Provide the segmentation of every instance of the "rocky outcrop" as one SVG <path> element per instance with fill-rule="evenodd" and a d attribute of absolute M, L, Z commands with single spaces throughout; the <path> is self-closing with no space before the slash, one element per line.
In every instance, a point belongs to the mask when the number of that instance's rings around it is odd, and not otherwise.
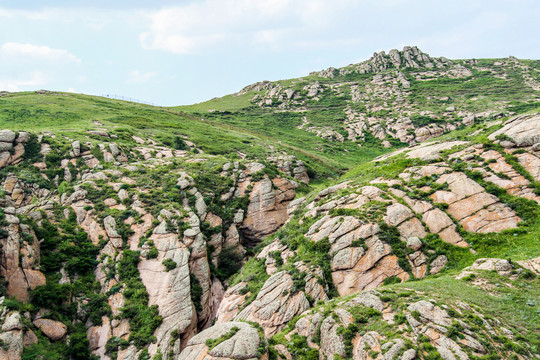
<path fill-rule="evenodd" d="M 2 346 L 0 346 L 0 358 L 8 360 L 20 360 L 23 354 L 24 342 L 24 338 L 22 318 L 19 312 L 15 311 L 9 312 L 5 309 L 3 305 L 5 298 L 1 296 L 0 301 L 0 323 L 1 325 L 0 338 Z"/>
<path fill-rule="evenodd" d="M 504 135 L 511 139 L 514 144 L 519 147 L 523 147 L 534 146 L 540 142 L 540 114 L 532 114 L 530 115 L 522 115 L 514 117 L 506 121 L 503 127 L 487 137 L 491 140 L 496 140 L 499 135 Z"/>
<path fill-rule="evenodd" d="M 195 335 L 197 320 L 195 309 L 190 297 L 190 284 L 189 251 L 185 245 L 179 241 L 175 234 L 156 234 L 151 237 L 159 253 L 157 259 L 142 260 L 138 266 L 141 279 L 149 294 L 149 306 L 158 305 L 159 313 L 163 319 L 162 323 L 155 333 L 158 341 L 150 346 L 150 350 L 154 352 L 159 348 L 165 352 L 173 349 L 175 339 L 171 336 L 174 330 L 179 336 L 179 347 L 183 349 L 188 339 Z M 176 262 L 176 267 L 169 271 L 165 272 L 163 262 L 166 258 Z"/>
<path fill-rule="evenodd" d="M 221 359 L 226 360 L 267 359 L 266 342 L 264 335 L 260 335 L 257 329 L 248 323 L 242 322 L 227 322 L 212 326 L 193 337 L 188 343 L 186 348 L 182 352 L 179 358 L 186 360 L 217 360 Z"/>
<path fill-rule="evenodd" d="M 3 213 L 7 224 L 6 236 L 0 239 L 1 250 L 0 255 L 0 276 L 6 280 L 7 284 L 7 294 L 21 301 L 30 301 L 29 290 L 34 290 L 37 286 L 46 284 L 46 279 L 42 272 L 38 270 L 40 261 L 40 250 L 39 243 L 32 229 L 27 224 L 21 224 L 14 207 L 9 207 L 4 209 Z"/>
<path fill-rule="evenodd" d="M 272 336 L 287 324 L 293 317 L 302 313 L 310 307 L 309 303 L 304 292 L 300 291 L 296 293 L 293 289 L 293 278 L 287 273 L 282 271 L 275 274 L 268 279 L 258 294 L 256 299 L 253 303 L 249 305 L 236 316 L 237 320 L 244 320 L 257 322 L 262 326 L 265 332 L 266 336 Z"/>
<path fill-rule="evenodd" d="M 0 168 L 4 167 L 11 164 L 15 164 L 19 162 L 22 158 L 25 152 L 25 145 L 30 139 L 30 134 L 26 132 L 20 132 L 16 133 L 11 130 L 0 130 Z"/>
<path fill-rule="evenodd" d="M 254 184 L 253 188 L 250 195 L 250 201 L 244 221 L 242 222 L 241 229 L 246 238 L 252 241 L 260 241 L 261 238 L 274 232 L 288 220 L 287 206 L 295 195 L 295 184 L 283 178 L 276 178 L 272 180 L 266 177 L 261 182 Z"/>
<path fill-rule="evenodd" d="M 472 265 L 465 268 L 455 277 L 458 279 L 473 279 L 477 276 L 480 278 L 474 280 L 473 284 L 482 286 L 484 289 L 486 281 L 482 280 L 482 271 L 488 271 L 495 272 L 500 276 L 509 279 L 513 281 L 519 278 L 524 273 L 524 269 L 531 271 L 534 274 L 538 275 L 540 267 L 538 265 L 539 261 L 538 258 L 519 262 L 517 264 L 513 263 L 506 259 L 490 258 L 482 258 L 475 261 Z"/>
<path fill-rule="evenodd" d="M 397 151 L 377 157 L 374 161 L 384 161 L 394 156 L 398 155 L 402 153 L 406 153 L 408 158 L 417 158 L 421 160 L 427 161 L 431 161 L 440 160 L 440 152 L 444 150 L 448 150 L 461 145 L 468 144 L 464 141 L 451 141 L 449 142 L 439 143 L 435 142 L 425 143 L 414 147 L 401 149 Z"/>
<path fill-rule="evenodd" d="M 411 290 L 398 296 L 394 290 L 388 290 L 383 294 L 374 291 L 361 293 L 355 297 L 337 300 L 331 308 L 322 307 L 303 314 L 296 322 L 294 328 L 289 328 L 282 334 L 284 341 L 277 340 L 277 344 L 272 345 L 274 351 L 278 352 L 283 358 L 291 359 L 290 353 L 309 353 L 313 356 L 330 359 L 342 358 L 361 359 L 389 359 L 410 360 L 415 359 L 428 348 L 432 357 L 436 355 L 443 359 L 469 359 L 473 356 L 478 357 L 490 354 L 506 346 L 497 339 L 508 336 L 514 339 L 512 332 L 502 326 L 502 319 L 493 318 L 461 301 L 453 303 L 441 305 L 436 301 Z M 395 328 L 397 332 L 391 334 L 381 329 L 386 327 Z M 532 354 L 525 350 L 520 355 L 530 359 Z M 511 341 L 517 348 L 524 344 Z M 304 345 L 298 341 L 299 337 L 305 339 Z M 487 338 L 491 348 L 485 348 Z M 433 293 L 429 296 L 439 296 Z"/>

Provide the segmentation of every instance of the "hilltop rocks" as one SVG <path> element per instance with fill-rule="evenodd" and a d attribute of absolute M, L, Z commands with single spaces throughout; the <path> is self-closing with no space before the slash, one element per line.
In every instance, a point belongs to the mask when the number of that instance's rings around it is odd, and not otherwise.
<path fill-rule="evenodd" d="M 259 351 L 260 347 L 266 348 L 266 339 L 260 336 L 258 330 L 246 322 L 228 322 L 215 325 L 203 331 L 195 336 L 187 343 L 187 347 L 180 353 L 180 358 L 186 360 L 236 360 L 257 359 L 262 357 L 266 359 L 266 350 L 261 354 Z M 216 339 L 223 339 L 225 340 L 210 348 L 206 343 Z"/>

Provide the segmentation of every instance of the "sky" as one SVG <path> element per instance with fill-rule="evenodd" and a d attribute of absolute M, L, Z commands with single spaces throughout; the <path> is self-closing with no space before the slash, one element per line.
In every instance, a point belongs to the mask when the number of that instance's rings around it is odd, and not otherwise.
<path fill-rule="evenodd" d="M 373 52 L 415 45 L 432 56 L 444 56 L 451 59 L 470 58 L 499 58 L 511 55 L 527 59 L 540 59 L 540 1 L 536 0 L 376 0 L 153 0 L 95 0 L 91 1 L 73 0 L 0 0 L 0 91 L 26 91 L 42 89 L 100 95 L 109 94 L 165 106 L 192 104 L 233 93 L 254 82 L 300 77 L 331 66 L 339 67 L 369 59 Z"/>

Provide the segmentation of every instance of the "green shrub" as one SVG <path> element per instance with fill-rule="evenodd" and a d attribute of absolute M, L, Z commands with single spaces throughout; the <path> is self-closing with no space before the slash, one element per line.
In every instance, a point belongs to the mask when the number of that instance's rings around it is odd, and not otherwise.
<path fill-rule="evenodd" d="M 207 339 L 205 343 L 207 347 L 211 350 L 221 343 L 231 338 L 240 330 L 239 328 L 235 326 L 235 327 L 231 328 L 228 332 L 220 336 L 219 338 L 215 339 Z"/>
<path fill-rule="evenodd" d="M 177 267 L 177 263 L 173 260 L 169 258 L 165 259 L 162 263 L 165 267 L 167 272 L 172 270 L 176 268 Z"/>
<path fill-rule="evenodd" d="M 148 259 L 154 259 L 158 257 L 159 253 L 156 247 L 154 246 L 152 246 L 150 250 L 147 252 L 146 257 Z"/>
<path fill-rule="evenodd" d="M 222 280 L 226 280 L 241 269 L 243 257 L 238 252 L 233 246 L 228 246 L 223 248 L 218 256 L 218 277 Z"/>
<path fill-rule="evenodd" d="M 197 311 L 202 311 L 202 307 L 201 300 L 203 291 L 199 281 L 191 272 L 190 274 L 190 291 L 191 299 Z"/>

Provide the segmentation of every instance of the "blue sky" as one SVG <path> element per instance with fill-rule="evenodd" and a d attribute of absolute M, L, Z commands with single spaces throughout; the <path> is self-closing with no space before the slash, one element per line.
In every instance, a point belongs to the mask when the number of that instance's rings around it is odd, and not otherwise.
<path fill-rule="evenodd" d="M 452 58 L 475 58 L 515 56 L 519 58 L 540 59 L 540 0 L 461 0 L 447 1 L 425 0 L 264 0 L 128 1 L 100 0 L 40 1 L 36 0 L 10 1 L 0 0 L 0 90 L 17 91 L 45 89 L 93 94 L 116 94 L 162 105 L 176 105 L 196 103 L 234 92 L 253 82 L 297 77 L 332 66 L 337 67 L 366 60 L 376 51 L 415 45 L 431 55 Z"/>

